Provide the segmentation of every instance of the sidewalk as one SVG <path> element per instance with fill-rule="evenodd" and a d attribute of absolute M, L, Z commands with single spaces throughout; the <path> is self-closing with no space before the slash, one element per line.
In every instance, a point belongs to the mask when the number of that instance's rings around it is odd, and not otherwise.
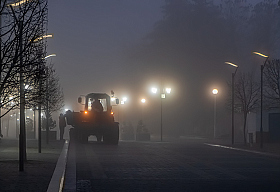
<path fill-rule="evenodd" d="M 0 191 L 27 192 L 32 192 L 30 191 L 39 192 L 43 192 L 47 191 L 50 182 L 64 143 L 63 141 L 49 141 L 48 146 L 45 141 L 42 141 L 42 147 L 41 153 L 38 153 L 38 140 L 27 140 L 27 161 L 24 165 L 24 172 L 19 172 L 19 164 L 18 159 L 19 153 L 18 140 L 14 139 L 1 139 L 0 144 Z"/>

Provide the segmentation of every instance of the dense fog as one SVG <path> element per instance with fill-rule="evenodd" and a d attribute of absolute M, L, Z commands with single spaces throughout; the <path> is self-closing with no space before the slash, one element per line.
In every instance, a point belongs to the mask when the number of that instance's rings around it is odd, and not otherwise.
<path fill-rule="evenodd" d="M 72 0 L 67 2 L 57 1 L 49 1 L 49 18 L 48 31 L 54 34 L 54 39 L 48 40 L 48 52 L 58 54 L 50 61 L 55 64 L 64 91 L 65 103 L 65 108 L 76 111 L 82 110 L 82 106 L 77 104 L 77 97 L 94 92 L 105 92 L 109 94 L 112 89 L 117 97 L 122 99 L 125 95 L 128 99 L 125 104 L 114 107 L 115 118 L 122 125 L 124 121 L 132 124 L 135 128 L 138 120 L 142 119 L 151 133 L 159 133 L 160 127 L 160 113 L 161 107 L 160 94 L 153 95 L 150 90 L 154 86 L 161 88 L 170 87 L 171 91 L 162 102 L 163 134 L 175 136 L 186 135 L 212 136 L 213 132 L 214 101 L 213 88 L 217 88 L 219 92 L 216 97 L 217 111 L 217 136 L 229 135 L 231 126 L 230 96 L 231 75 L 236 69 L 224 63 L 228 61 L 238 65 L 237 79 L 241 73 L 252 73 L 255 80 L 259 79 L 260 72 L 259 68 L 265 59 L 252 54 L 253 50 L 268 54 L 272 58 L 279 58 L 280 48 L 280 8 L 276 0 L 253 1 L 223 0 L 210 1 L 206 0 L 193 1 L 189 0 L 160 0 L 152 1 L 146 0 L 132 1 L 128 0 L 110 1 L 88 1 L 80 2 Z M 236 119 L 237 125 L 242 127 L 242 114 Z M 146 99 L 145 105 L 140 102 L 142 98 Z"/>

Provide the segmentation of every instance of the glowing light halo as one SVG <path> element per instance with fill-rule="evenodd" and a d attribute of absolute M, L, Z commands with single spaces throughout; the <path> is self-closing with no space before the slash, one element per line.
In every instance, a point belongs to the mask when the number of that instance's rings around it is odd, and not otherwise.
<path fill-rule="evenodd" d="M 218 93 L 218 88 L 217 90 L 216 88 L 212 90 L 212 93 L 215 95 L 219 94 Z"/>

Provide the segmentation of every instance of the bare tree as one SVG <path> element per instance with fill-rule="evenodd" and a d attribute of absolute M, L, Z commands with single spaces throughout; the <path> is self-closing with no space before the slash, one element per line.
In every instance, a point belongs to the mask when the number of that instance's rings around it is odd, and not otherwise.
<path fill-rule="evenodd" d="M 266 101 L 267 106 L 271 108 L 276 107 L 280 107 L 280 61 L 279 59 L 275 59 L 273 60 L 268 60 L 268 62 L 264 70 L 265 83 L 263 84 L 265 85 L 264 94 Z"/>
<path fill-rule="evenodd" d="M 43 36 L 46 32 L 45 26 L 47 17 L 47 5 L 46 0 L 39 0 L 37 1 L 29 1 L 26 3 L 13 8 L 13 6 L 4 1 L 1 7 L 1 19 L 3 19 L 3 24 L 1 27 L 1 53 L 0 64 L 1 72 L 0 93 L 2 102 L 1 104 L 1 108 L 5 107 L 6 111 L 3 115 L 19 106 L 19 73 L 22 73 L 25 86 L 31 88 L 30 83 L 33 83 L 33 88 L 37 81 L 38 83 L 38 78 L 42 78 L 44 76 L 39 76 L 39 66 L 44 65 L 45 49 L 45 40 L 39 41 L 38 38 Z M 22 28 L 19 27 L 19 22 L 22 22 Z M 23 63 L 23 66 L 20 66 L 20 59 Z M 20 41 L 19 36 L 23 36 Z M 20 43 L 22 47 L 20 50 Z M 12 101 L 13 105 L 10 104 Z"/>
<path fill-rule="evenodd" d="M 258 83 L 254 81 L 253 75 L 250 73 L 240 73 L 240 74 L 237 79 L 237 81 L 235 85 L 235 96 L 237 100 L 236 104 L 241 106 L 241 110 L 243 113 L 243 120 L 244 118 L 243 127 L 244 144 L 248 143 L 247 142 L 246 135 L 247 135 L 247 131 L 246 127 L 248 114 L 258 107 L 259 95 L 259 88 L 260 88 Z"/>
<path fill-rule="evenodd" d="M 42 96 L 43 98 L 43 103 L 42 103 L 45 109 L 47 108 L 47 104 L 48 106 L 48 110 L 51 116 L 52 113 L 62 109 L 64 106 L 64 97 L 62 88 L 60 86 L 59 81 L 59 77 L 58 77 L 54 68 L 53 64 L 50 64 L 50 65 L 46 67 L 46 80 L 44 83 L 43 87 L 43 91 L 44 95 Z"/>
<path fill-rule="evenodd" d="M 19 75 L 20 73 L 23 81 L 26 87 L 32 87 L 27 83 L 31 82 L 35 83 L 38 79 L 43 77 L 37 75 L 39 72 L 37 67 L 45 64 L 43 60 L 45 53 L 45 40 L 39 41 L 42 36 L 46 33 L 47 9 L 47 0 L 32 0 L 19 3 L 10 3 L 4 0 L 5 1 L 0 1 L 0 18 L 1 22 L 0 29 L 0 49 L 1 47 L 0 56 L 0 96 L 1 100 L 0 109 L 5 109 L 4 113 L 0 114 L 0 118 L 6 114 L 11 110 L 18 108 L 20 103 L 19 94 L 19 87 L 20 81 Z"/>

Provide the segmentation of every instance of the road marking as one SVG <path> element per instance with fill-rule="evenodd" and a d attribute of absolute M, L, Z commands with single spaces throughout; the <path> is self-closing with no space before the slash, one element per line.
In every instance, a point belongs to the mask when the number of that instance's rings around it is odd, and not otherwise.
<path fill-rule="evenodd" d="M 278 155 L 273 154 L 269 153 L 261 152 L 252 150 L 248 150 L 239 148 L 237 148 L 226 146 L 216 144 L 204 143 L 206 145 L 216 147 L 224 148 L 234 150 L 247 152 L 252 153 L 263 155 L 274 157 L 280 158 L 280 156 Z"/>

